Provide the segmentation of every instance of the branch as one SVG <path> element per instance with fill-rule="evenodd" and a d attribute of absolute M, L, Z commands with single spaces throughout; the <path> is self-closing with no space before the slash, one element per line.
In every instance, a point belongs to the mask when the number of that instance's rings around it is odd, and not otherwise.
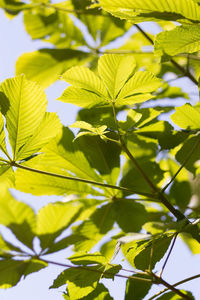
<path fill-rule="evenodd" d="M 116 129 L 118 133 L 119 141 L 123 150 L 128 156 L 133 163 L 134 165 L 143 177 L 144 179 L 151 188 L 155 194 L 157 194 L 158 199 L 162 202 L 162 203 L 179 221 L 182 220 L 187 219 L 182 212 L 176 209 L 175 208 L 167 199 L 163 193 L 159 191 L 149 178 L 133 156 L 128 149 L 122 139 L 120 132 L 115 109 L 114 102 L 112 102 L 112 106 L 114 118 Z"/>
<path fill-rule="evenodd" d="M 55 265 L 68 268 L 76 268 L 85 270 L 89 272 L 100 273 L 98 274 L 102 274 L 105 273 L 97 269 L 96 270 L 85 266 L 76 266 L 68 264 L 65 264 L 57 262 L 44 259 L 43 259 L 39 257 L 38 259 L 41 261 L 46 263 Z M 128 276 L 120 274 L 116 274 L 109 272 L 106 271 L 106 274 L 109 275 L 122 278 L 135 280 L 139 281 L 143 281 L 151 283 L 152 281 L 153 280 L 141 277 L 138 277 Z"/>
<path fill-rule="evenodd" d="M 130 189 L 124 187 L 116 186 L 104 183 L 96 182 L 97 181 L 88 180 L 76 177 L 72 177 L 54 173 L 41 170 L 22 165 L 15 162 L 11 162 L 10 165 L 16 167 L 29 171 L 44 175 L 51 176 L 68 180 L 81 182 L 89 184 L 91 184 L 99 186 L 106 188 L 110 188 L 112 189 L 119 190 L 131 193 L 145 196 L 152 198 L 152 195 L 148 193 L 138 191 L 134 191 Z"/>
<path fill-rule="evenodd" d="M 167 287 L 167 289 L 172 291 L 176 294 L 182 297 L 182 299 L 191 300 L 192 300 L 192 298 L 182 292 L 174 287 L 174 286 L 168 283 L 164 280 L 156 275 L 157 274 L 151 273 L 153 277 L 157 283 L 158 285 L 159 283 L 162 284 Z"/>
<path fill-rule="evenodd" d="M 200 274 L 199 274 L 192 276 L 180 281 L 173 284 L 172 286 L 175 287 L 179 285 L 183 284 L 187 282 L 195 279 L 200 278 Z M 166 288 L 160 291 L 150 298 L 147 300 L 152 300 L 156 298 L 158 296 L 159 296 L 165 292 L 169 290 L 169 288 Z"/>
<path fill-rule="evenodd" d="M 190 72 L 186 70 L 172 58 L 170 60 L 173 65 L 179 70 L 180 70 L 182 74 L 190 79 L 194 84 L 198 85 L 198 81 L 195 78 Z M 154 43 L 151 37 L 144 31 L 143 30 L 139 25 L 135 24 L 134 24 L 136 28 L 140 31 L 151 44 L 154 45 Z"/>

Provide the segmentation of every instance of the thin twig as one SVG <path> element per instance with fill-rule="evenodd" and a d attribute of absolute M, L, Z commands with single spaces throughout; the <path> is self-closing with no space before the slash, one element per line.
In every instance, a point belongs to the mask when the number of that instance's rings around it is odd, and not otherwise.
<path fill-rule="evenodd" d="M 186 70 L 172 58 L 170 60 L 173 65 L 179 70 L 180 70 L 182 74 L 190 79 L 194 84 L 198 85 L 198 82 L 192 74 Z M 144 31 L 143 30 L 138 24 L 134 24 L 135 26 L 152 45 L 154 45 L 154 42 L 152 38 Z"/>
<path fill-rule="evenodd" d="M 169 183 L 166 184 L 162 190 L 163 193 L 168 187 L 175 179 L 180 172 L 189 160 L 191 156 L 199 144 L 200 143 L 200 139 L 198 139 L 196 143 L 193 146 L 191 150 L 186 157 L 183 163 L 177 171 L 173 176 L 169 182 Z"/>
<path fill-rule="evenodd" d="M 169 259 L 175 244 L 178 234 L 179 233 L 175 233 L 172 243 L 172 244 L 169 251 L 167 256 L 162 267 L 160 272 L 159 277 L 162 277 L 163 272 Z"/>
<path fill-rule="evenodd" d="M 65 264 L 49 260 L 44 259 L 39 257 L 38 259 L 43 262 L 47 262 L 46 263 L 55 265 L 67 268 L 76 268 L 88 271 L 88 272 L 92 272 L 101 274 L 103 273 L 105 273 L 100 270 L 96 269 L 92 269 L 88 267 L 84 266 L 76 266 L 69 264 Z M 105 271 L 107 272 L 104 272 L 108 275 L 109 275 L 122 278 L 136 280 L 141 281 L 152 282 L 152 280 L 150 279 L 139 277 L 128 276 L 120 274 L 117 274 Z"/>
<path fill-rule="evenodd" d="M 146 196 L 151 198 L 152 196 L 151 194 L 143 192 L 138 191 L 134 191 L 130 189 L 124 187 L 116 186 L 104 183 L 96 182 L 97 181 L 88 180 L 76 177 L 72 177 L 46 171 L 40 170 L 26 166 L 19 164 L 15 162 L 12 162 L 11 166 L 17 167 L 23 169 L 27 171 L 34 172 L 36 173 L 54 177 L 60 178 L 73 181 L 81 182 L 89 184 L 91 184 L 99 186 L 106 188 L 112 188 L 110 189 L 120 190 L 134 194 L 136 194 Z"/>

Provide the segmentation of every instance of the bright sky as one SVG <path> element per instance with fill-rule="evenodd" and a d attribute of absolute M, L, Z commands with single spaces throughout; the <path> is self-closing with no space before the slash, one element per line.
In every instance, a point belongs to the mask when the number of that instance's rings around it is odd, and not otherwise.
<path fill-rule="evenodd" d="M 30 37 L 25 32 L 22 21 L 22 16 L 17 17 L 12 20 L 7 19 L 2 11 L 0 11 L 0 38 L 1 42 L 0 51 L 0 79 L 1 83 L 6 78 L 14 76 L 15 68 L 14 69 L 15 63 L 18 57 L 25 52 L 33 51 L 43 46 L 42 43 L 38 41 L 31 41 Z M 0 291 L 0 300 L 36 300 L 63 300 L 62 293 L 52 290 L 49 291 L 48 288 L 62 269 L 54 266 L 51 266 L 46 269 L 28 276 L 25 280 L 21 282 L 14 288 Z M 193 275 L 200 273 L 200 255 L 192 256 L 190 252 L 179 239 L 178 240 L 165 270 L 164 274 L 168 280 L 172 283 Z M 66 104 L 52 101 L 59 96 L 67 84 L 63 82 L 58 82 L 47 90 L 47 94 L 49 101 L 48 110 L 57 112 L 62 122 L 66 125 L 73 123 L 75 118 L 75 114 L 77 110 L 73 105 L 69 105 L 67 109 Z M 17 198 L 21 199 L 36 209 L 47 203 L 47 197 L 38 198 L 20 193 L 16 193 Z M 112 286 L 111 293 L 115 300 L 123 300 L 124 284 L 123 279 L 117 279 L 113 284 L 111 280 L 107 286 Z M 200 290 L 200 279 L 184 284 L 183 289 L 192 289 L 194 296 L 199 300 Z M 63 262 L 68 255 L 65 251 L 56 255 L 55 260 Z M 119 257 L 117 262 L 121 263 L 121 257 Z M 154 292 L 158 289 L 155 287 Z M 183 87 L 187 89 L 188 86 Z M 50 199 L 56 199 L 54 197 Z M 188 82 L 186 81 L 186 86 Z"/>

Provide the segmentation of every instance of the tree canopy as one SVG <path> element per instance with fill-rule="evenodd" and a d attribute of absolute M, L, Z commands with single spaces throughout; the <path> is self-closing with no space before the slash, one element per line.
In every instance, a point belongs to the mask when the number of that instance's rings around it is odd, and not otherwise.
<path fill-rule="evenodd" d="M 198 92 L 200 72 L 200 0 L 101 0 L 97 1 L 69 0 L 57 3 L 35 0 L 23 2 L 14 0 L 0 0 L 0 6 L 10 20 L 19 14 L 23 14 L 24 28 L 32 39 L 46 42 L 46 47 L 20 56 L 16 63 L 16 76 L 5 80 L 0 87 L 0 224 L 12 232 L 21 245 L 17 245 L 2 234 L 0 236 L 0 288 L 12 288 L 23 278 L 52 264 L 65 268 L 55 279 L 50 288 L 55 289 L 65 285 L 63 298 L 73 300 L 106 300 L 113 299 L 108 288 L 104 284 L 105 280 L 112 280 L 116 277 L 126 280 L 125 300 L 144 299 L 153 285 L 162 285 L 162 290 L 147 299 L 195 299 L 191 291 L 179 289 L 179 285 L 200 277 L 200 273 L 172 284 L 163 273 L 178 237 L 182 239 L 193 254 L 200 253 L 199 216 L 200 195 L 199 191 L 200 155 L 200 109 Z M 44 90 L 58 80 L 65 80 L 67 87 L 56 101 L 72 104 L 79 107 L 75 123 L 64 126 L 56 113 L 47 111 L 47 100 Z M 64 196 L 61 200 L 46 205 L 36 212 L 28 205 L 16 199 L 13 194 L 13 189 L 36 196 L 49 195 Z M 73 252 L 65 261 L 57 262 L 47 256 L 72 246 Z M 195 99 L 181 89 L 180 80 L 185 77 L 196 92 Z M 130 266 L 128 270 L 122 264 L 116 264 L 115 259 L 120 251 Z M 146 22 L 155 29 L 153 34 L 143 29 Z M 36 249 L 36 240 L 40 240 L 40 250 Z M 160 271 L 157 263 L 162 259 Z"/>

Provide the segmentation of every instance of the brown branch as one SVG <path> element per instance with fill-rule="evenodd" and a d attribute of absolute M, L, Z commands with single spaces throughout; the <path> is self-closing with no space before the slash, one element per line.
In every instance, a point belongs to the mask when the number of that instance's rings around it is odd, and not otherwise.
<path fill-rule="evenodd" d="M 173 284 L 172 286 L 176 287 L 177 286 L 185 283 L 189 281 L 194 280 L 198 278 L 200 278 L 200 274 L 198 274 L 193 276 L 192 276 L 182 280 Z M 157 293 L 147 300 L 152 300 L 156 298 L 158 296 L 159 296 L 165 292 L 169 290 L 169 288 L 166 288 L 162 290 Z"/>
<path fill-rule="evenodd" d="M 160 284 L 162 284 L 168 288 L 168 289 L 172 291 L 176 294 L 182 297 L 182 299 L 191 300 L 192 300 L 192 298 L 182 292 L 174 287 L 174 286 L 168 283 L 164 280 L 155 274 L 153 273 L 151 273 L 154 279 L 155 279 L 155 283 Z"/>
<path fill-rule="evenodd" d="M 187 219 L 182 212 L 176 209 L 175 208 L 167 199 L 164 194 L 160 191 L 159 190 L 153 183 L 144 171 L 140 166 L 137 161 L 128 149 L 126 145 L 122 139 L 119 128 L 118 121 L 116 115 L 115 106 L 113 101 L 112 103 L 112 107 L 116 129 L 118 133 L 119 141 L 121 145 L 122 148 L 137 169 L 140 173 L 146 182 L 151 188 L 153 192 L 162 203 L 179 221 L 182 220 Z"/>

